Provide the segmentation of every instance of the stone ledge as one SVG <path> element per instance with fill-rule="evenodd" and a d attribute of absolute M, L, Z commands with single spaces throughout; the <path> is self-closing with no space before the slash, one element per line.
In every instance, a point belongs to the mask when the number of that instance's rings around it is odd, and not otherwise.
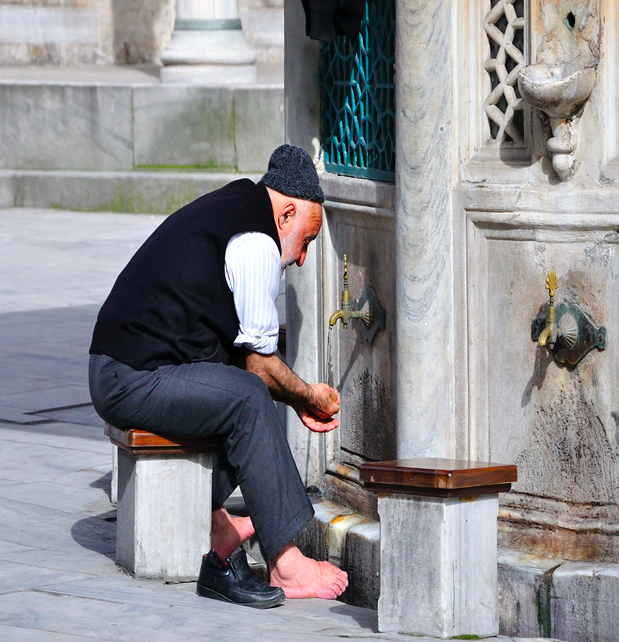
<path fill-rule="evenodd" d="M 73 82 L 34 82 L 2 81 L 0 85 L 0 168 L 20 170 L 127 171 L 143 168 L 227 170 L 263 173 L 267 168 L 271 151 L 284 142 L 283 85 L 266 85 L 205 87 L 155 83 Z"/>
<path fill-rule="evenodd" d="M 527 637 L 531 636 L 551 637 L 572 642 L 612 642 L 617 639 L 616 624 L 619 620 L 619 563 L 573 562 L 500 548 L 498 556 L 500 631 L 502 635 Z"/>
<path fill-rule="evenodd" d="M 304 554 L 319 560 L 327 560 L 347 571 L 349 578 L 349 587 L 341 598 L 344 602 L 373 609 L 377 608 L 380 586 L 380 526 L 378 522 L 364 517 L 344 506 L 329 500 L 314 502 L 315 516 L 297 537 L 295 541 Z"/>
<path fill-rule="evenodd" d="M 0 171 L 0 204 L 4 207 L 28 207 L 74 210 L 72 211 L 166 214 L 170 214 L 201 195 L 222 187 L 232 181 L 246 177 L 256 181 L 262 175 L 243 173 L 130 171 L 117 172 L 103 171 L 8 171 Z"/>

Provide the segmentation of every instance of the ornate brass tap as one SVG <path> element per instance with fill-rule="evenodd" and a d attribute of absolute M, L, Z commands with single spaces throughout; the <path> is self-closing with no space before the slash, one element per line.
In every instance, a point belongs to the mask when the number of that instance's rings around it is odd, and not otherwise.
<path fill-rule="evenodd" d="M 547 310 L 546 327 L 539 336 L 538 343 L 541 347 L 548 345 L 549 350 L 553 350 L 558 337 L 562 335 L 562 329 L 558 327 L 557 321 L 556 308 L 554 305 L 554 295 L 555 291 L 558 287 L 558 280 L 555 272 L 551 269 L 546 280 L 546 287 L 549 291 L 549 305 Z"/>
<path fill-rule="evenodd" d="M 558 288 L 558 280 L 556 274 L 552 269 L 546 280 L 546 287 L 549 291 L 549 303 L 544 317 L 543 311 L 534 318 L 531 324 L 531 338 L 551 353 L 556 361 L 575 365 L 589 352 L 596 347 L 600 350 L 605 349 L 606 341 L 606 329 L 602 326 L 596 327 L 585 313 L 578 305 L 572 304 L 568 306 L 564 302 L 555 307 L 554 297 L 555 292 Z"/>
<path fill-rule="evenodd" d="M 331 329 L 340 319 L 344 328 L 347 329 L 351 319 L 359 319 L 363 322 L 361 326 L 361 333 L 368 342 L 372 341 L 377 331 L 385 328 L 386 313 L 378 301 L 374 288 L 370 285 L 366 285 L 360 298 L 351 303 L 348 281 L 347 256 L 344 254 L 344 265 L 343 288 L 341 295 L 341 308 L 330 315 L 329 325 Z"/>

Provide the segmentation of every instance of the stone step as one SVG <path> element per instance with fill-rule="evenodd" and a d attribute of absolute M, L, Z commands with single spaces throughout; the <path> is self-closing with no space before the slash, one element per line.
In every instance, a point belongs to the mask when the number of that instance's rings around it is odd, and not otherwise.
<path fill-rule="evenodd" d="M 16 170 L 49 170 L 126 171 L 138 169 L 170 170 L 174 169 L 215 170 L 226 172 L 265 172 L 273 149 L 284 142 L 283 83 L 257 83 L 241 86 L 192 86 L 160 83 L 158 77 L 132 68 L 109 67 L 104 69 L 42 71 L 34 78 L 0 70 L 0 168 Z"/>
<path fill-rule="evenodd" d="M 219 188 L 234 180 L 245 177 L 258 181 L 261 173 L 157 171 L 68 171 L 0 170 L 0 207 L 24 207 L 47 208 L 94 212 L 98 211 L 132 213 L 169 214 L 202 195 Z"/>

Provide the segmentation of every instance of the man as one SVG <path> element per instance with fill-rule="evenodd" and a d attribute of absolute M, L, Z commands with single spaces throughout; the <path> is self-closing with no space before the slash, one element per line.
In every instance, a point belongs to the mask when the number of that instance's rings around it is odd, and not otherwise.
<path fill-rule="evenodd" d="M 294 263 L 302 267 L 309 245 L 321 228 L 323 193 L 310 156 L 298 146 L 282 145 L 272 154 L 267 172 L 257 185 L 245 178 L 202 197 L 167 218 L 137 252 L 117 280 L 97 319 L 90 351 L 90 385 L 94 406 L 103 419 L 121 428 L 131 426 L 171 436 L 222 436 L 225 451 L 214 460 L 213 480 L 212 551 L 204 556 L 198 584 L 199 594 L 265 608 L 289 598 L 314 597 L 334 599 L 347 587 L 347 574 L 327 562 L 317 562 L 303 556 L 292 540 L 313 515 L 313 510 L 292 457 L 272 399 L 290 404 L 310 431 L 325 432 L 338 427 L 339 394 L 325 384 L 307 384 L 276 356 L 278 321 L 275 307 L 281 271 Z M 271 586 L 258 581 L 250 572 L 242 551 L 233 552 L 255 532 L 269 561 Z M 251 517 L 231 518 L 222 505 L 239 484 Z"/>

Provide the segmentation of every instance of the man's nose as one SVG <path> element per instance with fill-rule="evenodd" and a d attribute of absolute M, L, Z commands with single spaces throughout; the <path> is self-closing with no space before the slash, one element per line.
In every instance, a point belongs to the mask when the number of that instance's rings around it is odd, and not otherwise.
<path fill-rule="evenodd" d="M 303 264 L 305 260 L 307 254 L 307 250 L 304 250 L 299 258 L 296 263 L 297 263 L 297 266 L 301 267 Z"/>

